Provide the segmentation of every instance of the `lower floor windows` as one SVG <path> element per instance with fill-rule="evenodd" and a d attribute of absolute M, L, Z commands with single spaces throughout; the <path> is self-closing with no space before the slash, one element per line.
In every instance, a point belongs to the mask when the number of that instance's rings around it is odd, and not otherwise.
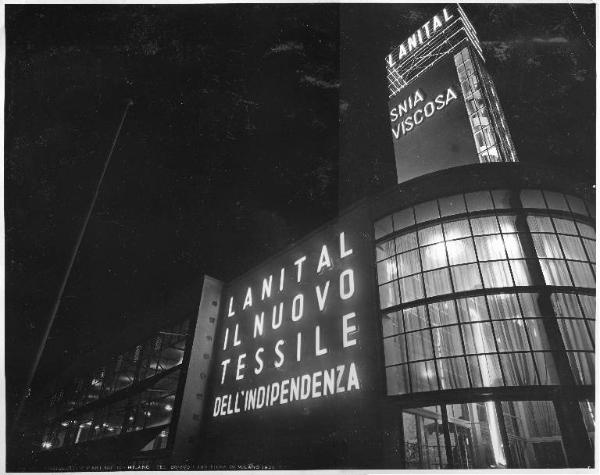
<path fill-rule="evenodd" d="M 402 415 L 404 467 L 410 469 L 479 468 L 559 468 L 568 466 L 564 443 L 553 401 L 526 400 L 522 401 L 488 401 L 429 406 L 403 410 Z M 594 427 L 594 404 L 586 400 L 580 402 L 581 414 L 590 440 L 593 445 Z"/>

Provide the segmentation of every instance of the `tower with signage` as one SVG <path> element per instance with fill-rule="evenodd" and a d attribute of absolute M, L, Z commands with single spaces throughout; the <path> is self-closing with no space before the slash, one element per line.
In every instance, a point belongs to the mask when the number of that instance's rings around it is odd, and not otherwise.
<path fill-rule="evenodd" d="M 451 167 L 475 163 L 498 162 L 516 162 L 517 157 L 504 115 L 492 80 L 484 66 L 484 58 L 475 30 L 459 5 L 445 7 L 430 19 L 387 55 L 386 60 L 389 95 L 390 123 L 399 184 L 403 182 L 424 174 Z"/>

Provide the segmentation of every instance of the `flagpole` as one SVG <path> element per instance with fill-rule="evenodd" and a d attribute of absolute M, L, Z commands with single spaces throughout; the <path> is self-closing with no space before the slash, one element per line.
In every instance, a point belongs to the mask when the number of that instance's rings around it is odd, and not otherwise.
<path fill-rule="evenodd" d="M 48 338 L 57 314 L 62 298 L 67 283 L 87 227 L 98 197 L 103 180 L 107 170 L 124 122 L 129 109 L 133 104 L 132 100 L 128 99 L 109 152 L 105 161 L 103 169 L 95 189 L 94 194 L 73 250 L 50 316 L 48 320 L 38 349 L 33 363 L 30 369 L 25 387 L 15 416 L 13 420 L 13 429 L 16 429 L 18 423 L 26 402 L 29 398 L 31 394 L 31 386 L 47 343 Z"/>

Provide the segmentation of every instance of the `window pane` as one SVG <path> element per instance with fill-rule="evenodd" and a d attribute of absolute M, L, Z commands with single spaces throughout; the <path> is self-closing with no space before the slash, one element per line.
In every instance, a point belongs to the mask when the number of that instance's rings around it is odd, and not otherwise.
<path fill-rule="evenodd" d="M 397 259 L 398 263 L 399 276 L 405 276 L 414 274 L 421 271 L 421 266 L 419 254 L 419 250 L 414 250 L 398 255 Z"/>
<path fill-rule="evenodd" d="M 433 336 L 433 342 L 435 354 L 437 358 L 451 356 L 455 356 L 463 354 L 461 339 L 458 325 L 454 325 L 452 326 L 448 326 L 435 328 L 432 330 Z"/>
<path fill-rule="evenodd" d="M 411 307 L 413 308 L 404 309 L 404 313 L 405 331 L 411 331 L 423 329 L 429 327 L 426 311 L 424 306 Z"/>
<path fill-rule="evenodd" d="M 484 282 L 484 286 L 487 288 L 504 287 L 512 286 L 513 284 L 508 263 L 505 261 L 498 261 L 496 262 L 485 262 L 480 264 Z"/>
<path fill-rule="evenodd" d="M 514 351 L 528 351 L 529 349 L 524 323 L 522 319 L 518 319 L 514 320 L 499 320 L 494 322 L 493 325 L 499 352 Z"/>
<path fill-rule="evenodd" d="M 520 318 L 521 315 L 516 295 L 512 294 L 498 294 L 494 295 L 491 295 L 487 297 L 490 313 L 492 319 L 507 319 Z"/>
<path fill-rule="evenodd" d="M 527 329 L 532 348 L 534 351 L 541 350 L 550 350 L 552 349 L 548 339 L 545 326 L 544 319 L 526 319 L 525 322 Z"/>
<path fill-rule="evenodd" d="M 441 243 L 424 247 L 421 248 L 421 256 L 422 260 L 423 270 L 430 270 L 438 268 L 448 266 L 446 254 L 445 244 L 443 242 Z"/>
<path fill-rule="evenodd" d="M 503 237 L 505 247 L 509 258 L 521 258 L 526 257 L 524 249 L 523 249 L 520 237 L 518 234 L 504 234 Z"/>
<path fill-rule="evenodd" d="M 594 385 L 594 354 L 587 352 L 575 353 L 568 352 L 568 358 L 576 383 L 580 385 Z"/>
<path fill-rule="evenodd" d="M 394 230 L 398 231 L 407 227 L 414 225 L 415 223 L 413 208 L 409 208 L 396 212 L 393 216 L 394 226 Z"/>
<path fill-rule="evenodd" d="M 562 318 L 584 318 L 578 304 L 577 294 L 557 293 L 553 293 L 551 297 L 553 308 L 557 317 Z"/>
<path fill-rule="evenodd" d="M 398 277 L 397 272 L 396 261 L 394 257 L 377 263 L 377 267 L 378 281 L 380 284 L 388 282 Z"/>
<path fill-rule="evenodd" d="M 491 325 L 488 321 L 484 323 L 465 324 L 461 326 L 464 340 L 465 348 L 467 354 L 474 354 L 494 352 L 496 351 Z"/>
<path fill-rule="evenodd" d="M 432 326 L 446 325 L 448 324 L 457 323 L 458 321 L 455 308 L 453 301 L 446 301 L 442 302 L 434 303 L 428 305 L 429 313 L 430 318 Z"/>
<path fill-rule="evenodd" d="M 555 364 L 553 355 L 549 352 L 537 352 L 533 354 L 537 367 L 541 385 L 556 385 L 560 384 L 557 370 Z"/>
<path fill-rule="evenodd" d="M 501 235 L 490 235 L 492 236 L 476 237 L 474 238 L 477 251 L 477 255 L 480 261 L 506 259 L 506 253 L 505 255 L 504 244 Z"/>
<path fill-rule="evenodd" d="M 557 237 L 553 234 L 532 234 L 532 237 L 534 244 L 538 257 L 545 258 L 556 258 L 560 259 L 564 257 L 563 256 L 559 244 Z"/>
<path fill-rule="evenodd" d="M 578 222 L 577 221 L 577 226 L 581 235 L 588 238 L 593 239 L 595 239 L 595 229 L 591 226 Z"/>
<path fill-rule="evenodd" d="M 441 389 L 445 389 L 468 388 L 469 386 L 468 374 L 465 359 L 461 357 L 462 358 L 450 358 L 439 360 L 437 361 L 438 373 L 441 385 Z"/>
<path fill-rule="evenodd" d="M 532 293 L 521 293 L 518 294 L 522 309 L 524 318 L 531 318 L 540 317 L 544 316 L 539 306 L 538 301 L 539 298 L 538 294 Z"/>
<path fill-rule="evenodd" d="M 419 299 L 424 297 L 423 285 L 422 276 L 419 274 L 403 278 L 401 278 L 398 282 L 400 289 L 402 302 L 408 302 Z"/>
<path fill-rule="evenodd" d="M 405 334 L 406 338 L 409 360 L 413 361 L 425 359 L 433 359 L 433 348 L 430 331 L 428 330 L 419 331 Z"/>
<path fill-rule="evenodd" d="M 576 214 L 588 215 L 588 213 L 584 203 L 580 198 L 575 197 L 571 195 L 566 195 L 567 200 L 570 206 L 572 212 Z"/>
<path fill-rule="evenodd" d="M 476 264 L 468 264 L 454 267 L 451 269 L 455 292 L 466 291 L 482 288 L 482 284 L 479 270 Z"/>
<path fill-rule="evenodd" d="M 387 392 L 388 395 L 392 395 L 403 394 L 410 392 L 409 379 L 407 365 L 400 365 L 402 366 L 397 366 L 386 368 Z"/>
<path fill-rule="evenodd" d="M 529 267 L 529 262 L 532 260 L 510 260 L 509 262 L 514 280 L 516 286 L 521 286 L 540 285 L 544 282 L 539 282 L 538 279 L 534 279 L 534 278 Z"/>
<path fill-rule="evenodd" d="M 489 319 L 486 303 L 484 297 L 472 297 L 468 298 L 456 300 L 460 317 L 460 321 L 464 323 L 467 322 L 487 320 Z"/>
<path fill-rule="evenodd" d="M 596 262 L 595 241 L 586 239 L 583 239 L 583 242 L 588 255 L 591 262 Z"/>
<path fill-rule="evenodd" d="M 478 356 L 471 356 L 467 357 L 471 378 L 474 387 L 485 387 L 502 386 L 503 384 L 499 361 L 497 355 L 482 355 Z"/>
<path fill-rule="evenodd" d="M 557 218 L 553 218 L 553 220 L 556 230 L 559 234 L 568 234 L 577 235 L 577 230 L 575 224 L 572 220 L 569 220 Z"/>
<path fill-rule="evenodd" d="M 549 191 L 544 191 L 544 193 L 549 209 L 567 211 L 569 211 L 566 201 L 562 193 L 553 192 Z"/>
<path fill-rule="evenodd" d="M 501 360 L 504 371 L 504 374 L 507 386 L 517 386 L 534 385 L 538 384 L 532 355 L 529 353 L 514 353 L 500 355 Z"/>
<path fill-rule="evenodd" d="M 396 252 L 401 253 L 414 249 L 418 248 L 416 233 L 409 233 L 396 238 Z"/>
<path fill-rule="evenodd" d="M 512 215 L 499 215 L 498 219 L 502 233 L 513 233 L 517 232 L 516 220 L 516 216 Z"/>
<path fill-rule="evenodd" d="M 389 240 L 376 245 L 376 257 L 377 261 L 393 256 L 395 252 L 394 240 Z"/>
<path fill-rule="evenodd" d="M 580 239 L 574 236 L 559 235 L 560 242 L 566 258 L 568 259 L 581 260 L 587 261 L 587 257 Z"/>
<path fill-rule="evenodd" d="M 448 269 L 442 269 L 440 270 L 427 272 L 423 274 L 427 296 L 431 297 L 451 292 L 450 282 Z"/>
<path fill-rule="evenodd" d="M 496 209 L 504 209 L 516 207 L 511 202 L 511 196 L 512 194 L 510 190 L 493 190 L 492 195 L 494 203 Z"/>
<path fill-rule="evenodd" d="M 417 223 L 423 222 L 439 218 L 439 212 L 436 199 L 432 201 L 428 202 L 414 206 L 416 218 Z"/>
<path fill-rule="evenodd" d="M 570 270 L 574 281 L 574 285 L 578 287 L 586 287 L 595 288 L 595 279 L 589 264 L 581 262 L 567 261 L 568 266 Z"/>
<path fill-rule="evenodd" d="M 500 232 L 497 220 L 495 216 L 490 217 L 474 218 L 470 220 L 472 228 L 473 235 L 499 234 Z"/>
<path fill-rule="evenodd" d="M 493 205 L 491 197 L 489 191 L 482 191 L 478 192 L 469 193 L 465 194 L 465 198 L 467 205 L 468 210 L 471 212 L 483 210 L 488 210 L 493 209 Z"/>
<path fill-rule="evenodd" d="M 583 310 L 584 316 L 587 318 L 595 319 L 596 305 L 596 298 L 593 296 L 583 295 L 579 295 L 579 299 L 581 303 Z"/>
<path fill-rule="evenodd" d="M 567 350 L 586 350 L 593 351 L 593 348 L 584 320 L 574 319 L 557 319 L 558 323 L 563 339 L 563 341 Z"/>
<path fill-rule="evenodd" d="M 375 228 L 375 239 L 382 237 L 392 232 L 392 219 L 390 215 L 380 220 L 376 221 L 374 226 Z"/>
<path fill-rule="evenodd" d="M 438 389 L 434 361 L 427 361 L 423 362 L 410 364 L 410 368 L 411 380 L 413 392 L 433 391 Z"/>
<path fill-rule="evenodd" d="M 404 338 L 404 335 L 399 335 L 384 339 L 384 353 L 386 367 L 400 363 L 406 363 L 407 361 L 406 350 Z"/>
<path fill-rule="evenodd" d="M 402 318 L 402 314 L 399 310 L 398 312 L 391 312 L 383 315 L 382 320 L 382 328 L 384 337 L 401 333 L 404 331 Z"/>
<path fill-rule="evenodd" d="M 399 304 L 400 302 L 398 287 L 396 282 L 390 282 L 392 283 L 385 284 L 379 287 L 379 291 L 381 308 L 384 309 Z"/>
<path fill-rule="evenodd" d="M 468 220 L 460 220 L 447 223 L 443 225 L 446 240 L 450 240 L 470 236 L 471 234 Z"/>
<path fill-rule="evenodd" d="M 561 260 L 555 260 L 541 259 L 540 263 L 546 284 L 551 285 L 566 286 L 570 286 L 572 285 L 570 280 L 565 262 Z"/>
<path fill-rule="evenodd" d="M 463 197 L 462 195 L 455 195 L 453 196 L 439 199 L 439 204 L 441 211 L 441 216 L 444 217 L 466 212 L 466 209 Z"/>
<path fill-rule="evenodd" d="M 474 246 L 472 238 L 468 238 L 466 239 L 461 239 L 447 242 L 446 244 L 449 260 L 451 265 L 463 264 L 472 262 L 476 262 Z"/>
<path fill-rule="evenodd" d="M 551 219 L 545 216 L 541 216 L 529 215 L 527 218 L 527 222 L 529 226 L 531 232 L 554 232 L 554 228 L 553 228 Z"/>
<path fill-rule="evenodd" d="M 419 244 L 421 247 L 436 243 L 443 241 L 443 238 L 441 225 L 434 225 L 436 226 L 431 226 L 418 231 Z"/>
<path fill-rule="evenodd" d="M 590 439 L 592 446 L 594 445 L 595 425 L 595 419 L 596 421 L 595 412 L 595 404 L 593 400 L 584 400 L 579 403 L 586 430 Z"/>
<path fill-rule="evenodd" d="M 520 195 L 523 208 L 546 208 L 546 205 L 540 190 L 522 190 Z"/>

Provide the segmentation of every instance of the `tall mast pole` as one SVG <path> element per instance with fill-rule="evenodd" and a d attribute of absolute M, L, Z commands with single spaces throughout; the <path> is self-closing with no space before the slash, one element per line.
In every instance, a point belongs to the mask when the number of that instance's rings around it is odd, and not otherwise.
<path fill-rule="evenodd" d="M 33 363 L 30 369 L 25 387 L 15 416 L 13 420 L 13 429 L 17 429 L 17 424 L 19 420 L 25 404 L 31 393 L 31 386 L 46 346 L 49 335 L 53 325 L 73 266 L 99 194 L 101 186 L 107 170 L 117 142 L 128 111 L 133 104 L 132 100 L 128 99 L 110 149 L 105 161 L 103 169 L 95 189 L 94 194 L 73 250 L 50 316 L 48 320 L 39 346 Z"/>

